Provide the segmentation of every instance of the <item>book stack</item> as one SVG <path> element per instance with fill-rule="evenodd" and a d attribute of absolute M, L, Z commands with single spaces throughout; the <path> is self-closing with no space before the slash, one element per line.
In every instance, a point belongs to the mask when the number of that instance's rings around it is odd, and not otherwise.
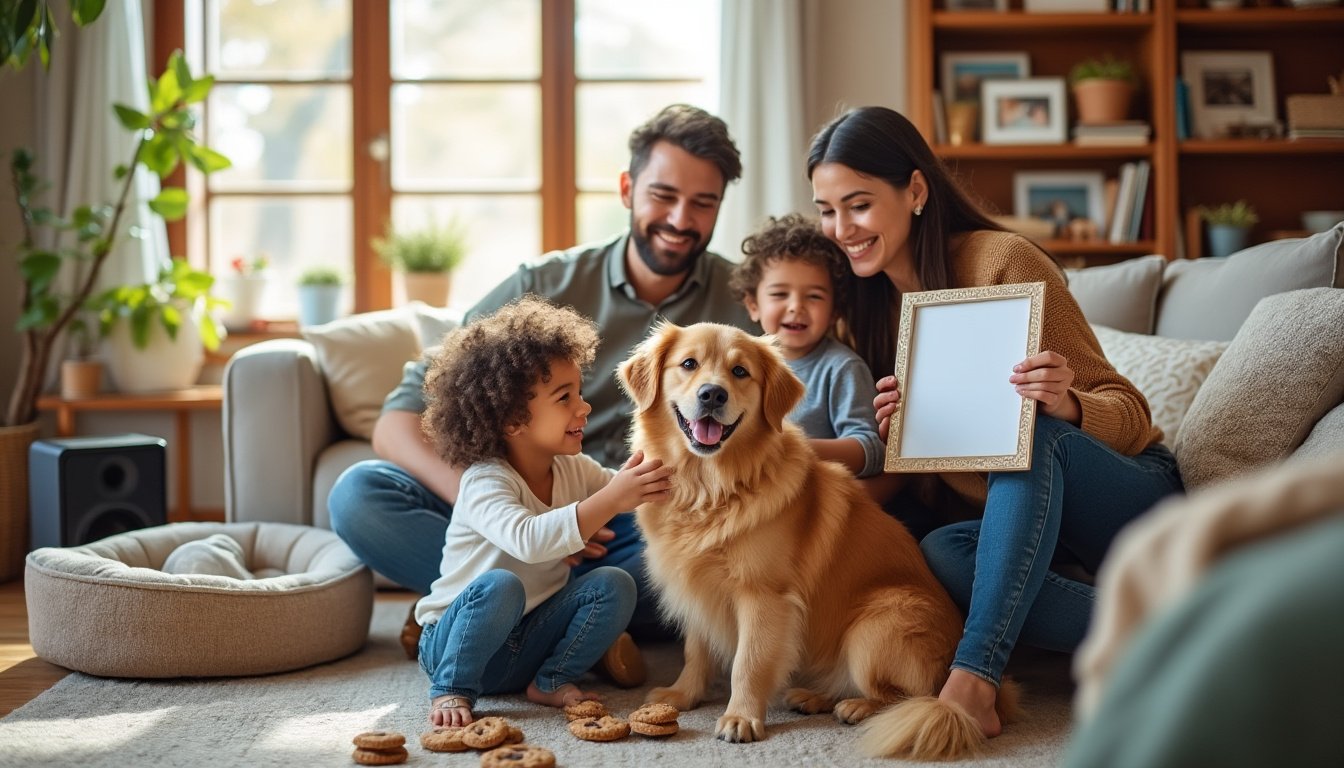
<path fill-rule="evenodd" d="M 1146 210 L 1151 208 L 1148 193 L 1151 165 L 1146 159 L 1133 162 L 1127 162 L 1122 165 L 1114 203 L 1107 220 L 1106 238 L 1113 244 L 1139 241 L 1145 218 L 1151 218 L 1151 213 Z"/>
<path fill-rule="evenodd" d="M 1339 139 L 1344 137 L 1344 95 L 1318 94 L 1301 94 L 1287 96 L 1288 139 L 1327 138 Z"/>
<path fill-rule="evenodd" d="M 1151 133 L 1151 126 L 1145 121 L 1133 120 L 1110 123 L 1090 124 L 1076 124 L 1073 130 L 1074 144 L 1081 146 L 1140 146 L 1148 143 Z"/>

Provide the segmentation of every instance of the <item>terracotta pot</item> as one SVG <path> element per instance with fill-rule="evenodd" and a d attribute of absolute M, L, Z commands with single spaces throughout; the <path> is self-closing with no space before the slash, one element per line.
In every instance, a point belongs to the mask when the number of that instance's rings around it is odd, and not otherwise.
<path fill-rule="evenodd" d="M 400 274 L 407 303 L 419 300 L 431 306 L 438 307 L 447 306 L 451 287 L 451 273 L 408 272 Z"/>
<path fill-rule="evenodd" d="M 67 400 L 84 399 L 95 396 L 100 392 L 103 369 L 102 363 L 97 360 L 70 359 L 62 361 L 60 372 L 60 393 L 62 398 Z"/>
<path fill-rule="evenodd" d="M 29 526 L 30 517 L 28 480 L 29 448 L 39 435 L 39 424 L 35 421 L 28 424 L 0 428 L 0 582 L 6 582 L 21 576 L 30 541 Z"/>
<path fill-rule="evenodd" d="M 1109 123 L 1122 121 L 1128 118 L 1129 108 L 1135 87 L 1130 83 L 1120 80 L 1089 79 L 1080 81 L 1073 86 L 1073 90 L 1080 123 L 1085 124 Z"/>

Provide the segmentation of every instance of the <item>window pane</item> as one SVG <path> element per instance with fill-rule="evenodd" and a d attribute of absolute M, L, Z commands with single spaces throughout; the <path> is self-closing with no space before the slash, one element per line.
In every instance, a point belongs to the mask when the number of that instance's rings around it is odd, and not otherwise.
<path fill-rule="evenodd" d="M 536 190 L 540 185 L 540 89 L 534 85 L 401 85 L 393 86 L 393 188 L 403 190 L 481 189 Z"/>
<path fill-rule="evenodd" d="M 577 231 L 580 243 L 589 243 L 607 239 L 627 229 L 630 222 L 630 211 L 624 207 L 617 192 L 581 193 L 577 199 Z"/>
<path fill-rule="evenodd" d="M 212 190 L 272 191 L 281 189 L 326 190 L 349 190 L 351 183 L 352 110 L 350 89 L 347 85 L 276 86 L 248 84 L 215 86 L 209 98 L 209 144 L 229 157 L 234 166 L 208 177 Z"/>
<path fill-rule="evenodd" d="M 540 77 L 540 0 L 496 0 L 486 3 L 475 0 L 393 0 L 391 8 L 391 35 L 392 75 L 394 79 L 489 79 L 494 78 L 535 79 Z"/>
<path fill-rule="evenodd" d="M 222 79 L 289 79 L 348 78 L 351 72 L 351 0 L 209 0 L 206 21 L 209 71 Z"/>
<path fill-rule="evenodd" d="M 629 167 L 628 141 L 630 132 L 669 104 L 680 102 L 692 104 L 714 112 L 717 106 L 706 102 L 707 86 L 687 82 L 683 84 L 580 84 L 576 94 L 577 184 L 580 190 L 593 191 L 618 188 L 619 173 Z"/>
<path fill-rule="evenodd" d="M 228 273 L 230 260 L 239 256 L 250 259 L 264 253 L 270 260 L 269 275 L 270 281 L 261 313 L 266 318 L 294 317 L 297 313 L 296 282 L 302 271 L 313 266 L 331 266 L 344 272 L 348 280 L 353 274 L 351 221 L 352 213 L 350 199 L 343 197 L 214 197 L 210 205 L 211 270 L 217 277 Z M 348 282 L 342 298 L 342 313 L 350 311 L 352 294 Z"/>
<path fill-rule="evenodd" d="M 464 311 L 469 308 L 524 262 L 537 260 L 541 254 L 540 222 L 541 218 L 540 197 L 533 195 L 500 195 L 454 196 L 402 195 L 393 199 L 393 226 L 404 230 L 422 226 L 431 221 L 445 223 L 454 219 L 467 231 L 468 255 L 466 261 L 453 272 L 449 305 Z"/>
<path fill-rule="evenodd" d="M 680 0 L 674 3 L 663 0 L 577 0 L 575 8 L 575 43 L 576 71 L 579 78 L 675 78 L 696 79 L 716 77 L 719 65 L 719 0 Z"/>

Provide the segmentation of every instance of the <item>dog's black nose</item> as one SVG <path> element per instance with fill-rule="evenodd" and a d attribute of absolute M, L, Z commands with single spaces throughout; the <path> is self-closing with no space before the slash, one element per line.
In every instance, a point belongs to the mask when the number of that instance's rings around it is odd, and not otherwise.
<path fill-rule="evenodd" d="M 700 387 L 697 394 L 698 399 L 702 407 L 708 410 L 716 409 L 724 405 L 728 399 L 728 393 L 723 387 L 711 384 L 705 384 Z"/>

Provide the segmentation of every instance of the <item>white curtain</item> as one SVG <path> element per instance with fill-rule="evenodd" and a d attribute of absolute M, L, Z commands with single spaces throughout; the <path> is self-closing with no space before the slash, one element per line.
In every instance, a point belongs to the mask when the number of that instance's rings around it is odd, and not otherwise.
<path fill-rule="evenodd" d="M 720 116 L 725 120 L 742 156 L 743 177 L 727 190 L 713 241 L 713 250 L 733 260 L 740 260 L 742 239 L 759 227 L 766 215 L 780 215 L 793 211 L 812 212 L 810 189 L 805 172 L 805 155 L 809 137 L 805 125 L 805 90 L 801 0 L 726 0 L 722 2 Z"/>

